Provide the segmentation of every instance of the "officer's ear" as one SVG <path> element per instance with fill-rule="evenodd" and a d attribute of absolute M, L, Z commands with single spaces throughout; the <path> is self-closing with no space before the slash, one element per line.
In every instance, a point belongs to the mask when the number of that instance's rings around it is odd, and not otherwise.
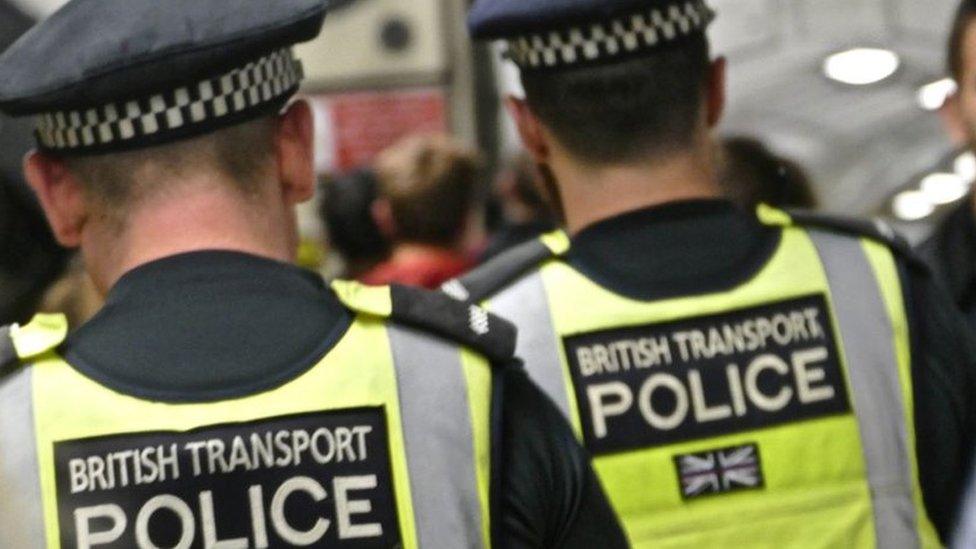
<path fill-rule="evenodd" d="M 304 202 L 312 198 L 315 188 L 314 147 L 314 118 L 311 107 L 307 101 L 299 100 L 291 104 L 284 113 L 278 117 L 275 132 L 275 150 L 279 177 L 286 202 L 295 204 Z"/>
<path fill-rule="evenodd" d="M 36 194 L 57 240 L 63 246 L 69 248 L 77 248 L 81 243 L 83 229 L 88 217 L 88 209 L 82 185 L 70 171 L 61 159 L 34 150 L 24 159 L 24 170 L 27 181 Z"/>
<path fill-rule="evenodd" d="M 708 86 L 706 93 L 706 121 L 710 129 L 716 128 L 723 117 L 726 106 L 726 84 L 727 60 L 723 57 L 719 57 L 711 63 L 709 71 Z"/>
<path fill-rule="evenodd" d="M 525 148 L 537 164 L 545 165 L 549 164 L 550 156 L 550 148 L 545 131 L 541 123 L 531 110 L 527 102 L 523 99 L 510 95 L 505 98 L 506 107 L 515 122 Z"/>

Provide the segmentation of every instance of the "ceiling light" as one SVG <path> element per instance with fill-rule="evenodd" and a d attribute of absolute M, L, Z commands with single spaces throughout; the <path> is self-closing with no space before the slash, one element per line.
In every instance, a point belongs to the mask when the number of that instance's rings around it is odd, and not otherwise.
<path fill-rule="evenodd" d="M 957 201 L 965 196 L 969 190 L 969 183 L 957 174 L 951 173 L 934 173 L 924 178 L 921 183 L 921 191 L 932 204 L 939 205 L 949 204 Z"/>
<path fill-rule="evenodd" d="M 935 210 L 935 206 L 923 192 L 914 190 L 900 193 L 894 199 L 892 205 L 893 213 L 900 219 L 907 221 L 915 221 L 923 219 L 932 214 Z"/>
<path fill-rule="evenodd" d="M 968 183 L 976 182 L 976 154 L 969 151 L 958 156 L 954 162 L 953 168 L 956 174 Z"/>
<path fill-rule="evenodd" d="M 824 61 L 824 72 L 828 78 L 848 85 L 864 85 L 873 84 L 884 80 L 893 75 L 898 69 L 900 65 L 900 59 L 897 54 L 890 50 L 867 48 L 856 48 L 831 55 Z"/>
<path fill-rule="evenodd" d="M 13 0 L 13 4 L 21 9 L 25 14 L 32 15 L 39 18 L 44 18 L 52 14 L 67 2 L 67 0 Z"/>
<path fill-rule="evenodd" d="M 918 90 L 917 97 L 920 106 L 925 110 L 934 111 L 940 109 L 951 95 L 955 93 L 957 89 L 957 85 L 954 79 L 950 78 L 945 78 L 923 86 Z"/>

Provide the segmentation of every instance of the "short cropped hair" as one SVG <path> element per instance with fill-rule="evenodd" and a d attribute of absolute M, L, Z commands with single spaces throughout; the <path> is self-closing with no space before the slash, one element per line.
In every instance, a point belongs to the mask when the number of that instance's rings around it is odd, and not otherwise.
<path fill-rule="evenodd" d="M 202 173 L 215 174 L 232 183 L 237 191 L 249 196 L 255 193 L 268 169 L 274 153 L 274 134 L 275 122 L 273 118 L 264 118 L 235 126 L 196 138 L 135 151 L 65 159 L 68 168 L 80 181 L 88 197 L 119 213 L 124 212 L 130 204 L 179 185 L 181 181 Z"/>
<path fill-rule="evenodd" d="M 965 69 L 964 63 L 965 57 L 963 49 L 967 32 L 976 17 L 976 0 L 962 0 L 957 9 L 949 39 L 947 56 L 949 73 L 958 81 L 963 77 L 963 73 Z"/>
<path fill-rule="evenodd" d="M 710 69 L 710 50 L 707 37 L 700 33 L 671 45 L 662 50 L 608 65 L 587 66 L 555 71 L 523 72 L 522 81 L 530 109 L 555 135 L 556 139 L 579 159 L 597 164 L 610 164 L 636 160 L 646 156 L 666 154 L 686 149 L 693 145 Z"/>
<path fill-rule="evenodd" d="M 376 163 L 376 171 L 380 184 L 380 196 L 389 201 L 397 232 L 397 240 L 443 246 L 451 246 L 457 242 L 476 203 L 481 161 L 477 153 L 461 145 L 450 137 L 439 135 L 409 137 L 382 153 Z"/>

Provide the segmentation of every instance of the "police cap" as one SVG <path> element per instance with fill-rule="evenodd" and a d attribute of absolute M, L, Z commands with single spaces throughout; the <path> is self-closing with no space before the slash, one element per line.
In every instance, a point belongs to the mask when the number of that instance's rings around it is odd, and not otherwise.
<path fill-rule="evenodd" d="M 637 56 L 662 48 L 705 30 L 715 16 L 704 0 L 476 0 L 469 16 L 469 27 L 475 39 L 506 40 L 508 47 L 507 56 L 524 71 L 564 69 L 585 65 L 613 63 L 625 58 Z"/>
<path fill-rule="evenodd" d="M 0 56 L 0 111 L 16 116 L 36 115 L 36 136 L 40 149 L 67 155 L 93 154 L 142 148 L 204 134 L 276 112 L 296 93 L 303 76 L 300 62 L 293 57 L 292 45 L 313 39 L 320 32 L 327 4 L 326 0 L 72 0 L 56 13 L 32 29 Z"/>

